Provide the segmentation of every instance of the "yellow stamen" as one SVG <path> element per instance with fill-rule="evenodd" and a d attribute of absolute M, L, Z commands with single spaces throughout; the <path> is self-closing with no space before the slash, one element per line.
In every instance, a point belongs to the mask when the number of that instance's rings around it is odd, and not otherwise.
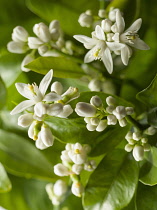
<path fill-rule="evenodd" d="M 80 150 L 79 149 L 75 149 L 74 153 L 75 152 L 77 154 L 81 153 L 80 152 Z"/>
<path fill-rule="evenodd" d="M 100 49 L 97 49 L 96 52 L 94 52 L 93 56 L 96 57 L 98 57 L 100 52 Z"/>

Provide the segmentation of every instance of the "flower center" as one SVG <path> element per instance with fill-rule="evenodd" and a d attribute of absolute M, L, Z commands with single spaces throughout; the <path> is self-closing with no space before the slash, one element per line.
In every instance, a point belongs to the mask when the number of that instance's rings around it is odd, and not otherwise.
<path fill-rule="evenodd" d="M 79 154 L 80 152 L 80 150 L 79 149 L 75 149 L 74 153 L 75 151 L 75 154 Z"/>
<path fill-rule="evenodd" d="M 139 37 L 139 36 L 137 33 L 133 32 L 127 32 L 126 37 L 126 38 L 129 42 L 133 44 L 134 42 L 132 41 Z"/>

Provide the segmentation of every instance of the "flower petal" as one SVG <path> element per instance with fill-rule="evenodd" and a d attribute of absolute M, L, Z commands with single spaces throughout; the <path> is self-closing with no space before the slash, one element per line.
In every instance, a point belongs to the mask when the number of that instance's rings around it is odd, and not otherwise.
<path fill-rule="evenodd" d="M 102 60 L 107 70 L 110 74 L 113 72 L 113 62 L 110 50 L 108 49 L 110 48 L 106 48 L 103 55 Z"/>
<path fill-rule="evenodd" d="M 92 62 L 95 58 L 93 54 L 93 48 L 87 52 L 84 58 L 84 62 L 87 63 Z"/>
<path fill-rule="evenodd" d="M 137 32 L 140 28 L 142 23 L 142 19 L 140 18 L 136 20 L 126 31 L 126 32 L 129 31 L 133 31 Z"/>
<path fill-rule="evenodd" d="M 112 51 L 121 50 L 124 46 L 125 48 L 125 44 L 114 42 L 106 42 L 107 45 L 110 50 Z"/>
<path fill-rule="evenodd" d="M 61 96 L 53 92 L 48 93 L 50 94 L 45 95 L 44 99 L 42 100 L 45 101 L 56 101 L 61 100 Z"/>
<path fill-rule="evenodd" d="M 34 101 L 30 100 L 26 100 L 22 102 L 15 107 L 10 113 L 12 115 L 19 113 L 25 110 L 31 106 L 34 105 Z"/>
<path fill-rule="evenodd" d="M 20 94 L 26 98 L 30 99 L 30 100 L 33 98 L 30 98 L 30 94 L 27 94 L 27 90 L 26 92 L 25 90 L 28 85 L 24 83 L 16 83 L 15 85 L 17 90 Z"/>
<path fill-rule="evenodd" d="M 130 56 L 130 50 L 127 46 L 127 44 L 123 49 L 122 47 L 121 54 L 121 58 L 124 65 L 128 65 L 128 63 Z"/>
<path fill-rule="evenodd" d="M 93 39 L 84 35 L 74 35 L 73 37 L 78 41 L 84 44 L 86 43 L 90 43 L 94 40 Z"/>
<path fill-rule="evenodd" d="M 121 34 L 124 30 L 125 26 L 124 18 L 122 16 L 120 11 L 118 10 L 116 13 L 116 22 L 119 34 L 120 32 Z"/>
<path fill-rule="evenodd" d="M 44 96 L 51 81 L 53 76 L 53 70 L 51 69 L 44 77 L 41 81 L 39 87 L 39 89 L 42 95 Z"/>
<path fill-rule="evenodd" d="M 95 29 L 96 35 L 96 37 L 100 40 L 104 40 L 105 42 L 105 37 L 103 29 L 98 25 L 97 25 Z"/>
<path fill-rule="evenodd" d="M 144 41 L 139 38 L 135 38 L 137 39 L 133 40 L 134 44 L 127 43 L 129 44 L 129 45 L 138 49 L 143 50 L 149 50 L 150 48 Z"/>

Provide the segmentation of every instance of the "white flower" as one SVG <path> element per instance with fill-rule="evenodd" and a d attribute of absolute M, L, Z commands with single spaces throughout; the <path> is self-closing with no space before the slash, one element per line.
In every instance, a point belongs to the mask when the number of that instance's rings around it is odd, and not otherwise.
<path fill-rule="evenodd" d="M 61 152 L 61 157 L 60 157 L 63 162 L 69 162 L 67 163 L 71 162 L 72 162 L 72 161 L 69 156 L 68 154 L 68 150 L 65 150 Z"/>
<path fill-rule="evenodd" d="M 124 106 L 117 106 L 115 110 L 114 109 L 112 113 L 116 116 L 116 117 L 119 121 L 120 120 L 126 116 L 126 111 Z"/>
<path fill-rule="evenodd" d="M 16 42 L 27 42 L 29 34 L 27 34 L 29 33 L 25 30 L 26 29 L 21 26 L 16 26 L 13 30 L 12 36 L 12 40 Z"/>
<path fill-rule="evenodd" d="M 28 100 L 26 100 L 17 105 L 11 112 L 10 114 L 13 115 L 21 112 L 38 103 L 38 102 L 45 101 L 53 101 L 60 100 L 61 97 L 55 93 L 50 93 L 46 95 L 45 95 L 49 85 L 52 79 L 53 74 L 53 70 L 50 70 L 44 77 L 40 83 L 38 88 L 38 86 L 35 83 L 31 85 L 29 84 L 21 83 L 17 83 L 15 84 L 17 89 L 20 94 L 26 98 L 30 99 Z"/>
<path fill-rule="evenodd" d="M 76 164 L 82 164 L 86 161 L 87 155 L 87 153 L 85 147 L 80 144 L 81 143 L 77 143 L 73 145 L 73 149 L 68 152 L 68 154 L 72 161 Z"/>
<path fill-rule="evenodd" d="M 71 190 L 74 195 L 78 197 L 81 197 L 83 192 L 84 192 L 84 188 L 82 184 L 79 182 L 74 182 L 72 185 L 72 186 Z"/>
<path fill-rule="evenodd" d="M 40 133 L 39 131 L 38 138 L 35 142 L 36 147 L 41 150 L 46 149 L 48 146 L 45 145 L 42 140 L 41 135 L 41 131 Z"/>
<path fill-rule="evenodd" d="M 38 38 L 44 42 L 49 42 L 51 39 L 51 34 L 50 34 L 48 26 L 43 23 L 38 23 L 40 24 L 35 24 L 33 28 L 33 32 L 37 35 Z"/>
<path fill-rule="evenodd" d="M 63 118 L 67 118 L 71 113 L 72 115 L 73 110 L 69 104 L 65 105 L 64 104 L 62 112 L 61 112 L 56 116 Z"/>
<path fill-rule="evenodd" d="M 124 47 L 124 45 L 120 43 L 106 41 L 106 38 L 103 30 L 98 24 L 95 29 L 94 33 L 92 33 L 92 38 L 82 35 L 74 35 L 74 38 L 80 42 L 84 44 L 85 48 L 90 49 L 90 51 L 85 55 L 84 62 L 87 63 L 91 62 L 98 59 L 102 60 L 108 72 L 111 74 L 113 70 L 113 62 L 111 54 L 111 51 L 120 50 Z"/>
<path fill-rule="evenodd" d="M 41 132 L 40 133 L 42 141 L 47 147 L 52 146 L 54 141 L 54 138 L 50 129 L 49 126 L 45 125 L 42 125 L 41 128 Z"/>
<path fill-rule="evenodd" d="M 59 176 L 68 176 L 70 173 L 67 167 L 60 163 L 54 166 L 54 173 Z"/>
<path fill-rule="evenodd" d="M 9 52 L 13 53 L 22 54 L 27 52 L 28 48 L 28 47 L 25 42 L 19 42 L 11 41 L 7 44 L 7 48 Z"/>
<path fill-rule="evenodd" d="M 72 170 L 75 174 L 79 175 L 83 169 L 83 166 L 80 164 L 75 164 L 72 166 Z"/>
<path fill-rule="evenodd" d="M 128 46 L 134 47 L 138 49 L 144 50 L 148 50 L 150 49 L 148 45 L 142 40 L 140 39 L 138 34 L 137 34 L 139 29 L 140 29 L 142 23 L 142 19 L 140 18 L 135 21 L 126 31 L 124 31 L 125 25 L 124 19 L 123 18 L 119 10 L 116 13 L 116 24 L 115 22 L 116 32 L 114 36 L 113 35 L 113 40 L 116 42 L 124 43 L 125 44 L 124 48 L 121 49 L 121 57 L 122 61 L 126 66 L 128 63 L 128 61 L 131 55 L 131 51 L 132 51 L 130 47 Z"/>
<path fill-rule="evenodd" d="M 84 27 L 91 27 L 91 26 L 93 22 L 93 16 L 85 13 L 82 13 L 79 17 L 78 21 L 81 26 Z"/>
<path fill-rule="evenodd" d="M 90 102 L 93 106 L 97 107 L 101 107 L 102 105 L 102 101 L 100 97 L 96 95 L 97 96 L 93 96 L 90 100 Z"/>
<path fill-rule="evenodd" d="M 53 191 L 55 195 L 60 196 L 64 195 L 67 191 L 67 184 L 62 180 L 57 180 L 54 185 L 53 187 Z"/>

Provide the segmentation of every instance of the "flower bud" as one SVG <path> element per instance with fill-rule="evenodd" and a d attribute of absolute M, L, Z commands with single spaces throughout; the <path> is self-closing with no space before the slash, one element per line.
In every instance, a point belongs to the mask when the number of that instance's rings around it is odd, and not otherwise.
<path fill-rule="evenodd" d="M 69 151 L 73 149 L 74 145 L 74 144 L 67 143 L 65 147 L 66 150 Z"/>
<path fill-rule="evenodd" d="M 114 22 L 116 21 L 116 12 L 120 9 L 114 9 L 112 7 L 108 15 L 109 19 Z"/>
<path fill-rule="evenodd" d="M 69 175 L 69 171 L 67 167 L 60 163 L 54 166 L 54 173 L 59 176 L 68 176 Z"/>
<path fill-rule="evenodd" d="M 125 151 L 130 152 L 131 152 L 134 147 L 133 145 L 127 144 L 125 147 Z"/>
<path fill-rule="evenodd" d="M 142 136 L 140 131 L 137 131 L 133 133 L 133 139 L 137 141 L 139 141 L 142 137 Z"/>
<path fill-rule="evenodd" d="M 93 117 L 96 113 L 97 109 L 95 107 L 88 103 L 82 102 L 80 102 L 76 104 L 75 112 L 80 116 L 85 117 Z"/>
<path fill-rule="evenodd" d="M 46 114 L 47 109 L 48 105 L 43 103 L 44 102 L 38 102 L 34 107 L 34 111 L 35 115 L 38 115 L 36 116 L 41 117 Z"/>
<path fill-rule="evenodd" d="M 90 100 L 90 102 L 93 106 L 98 107 L 98 108 L 102 106 L 102 101 L 100 97 L 96 95 L 97 96 L 93 96 Z"/>
<path fill-rule="evenodd" d="M 126 134 L 125 138 L 127 141 L 131 139 L 133 139 L 133 135 L 131 131 L 130 131 Z"/>
<path fill-rule="evenodd" d="M 54 138 L 49 127 L 46 125 L 42 125 L 41 130 L 41 138 L 44 144 L 48 147 L 53 145 L 54 139 Z"/>
<path fill-rule="evenodd" d="M 151 150 L 151 148 L 150 144 L 147 143 L 143 145 L 144 149 L 145 152 L 146 150 L 146 152 Z"/>
<path fill-rule="evenodd" d="M 72 170 L 75 174 L 79 175 L 83 169 L 83 166 L 79 164 L 75 164 L 72 166 Z"/>
<path fill-rule="evenodd" d="M 97 126 L 95 125 L 90 124 L 92 123 L 88 123 L 86 126 L 87 130 L 91 131 L 95 131 Z"/>
<path fill-rule="evenodd" d="M 21 54 L 26 53 L 27 49 L 28 51 L 28 45 L 27 47 L 26 43 L 22 42 L 18 42 L 12 41 L 7 44 L 7 48 L 9 52 L 14 53 Z"/>
<path fill-rule="evenodd" d="M 107 33 L 111 31 L 112 21 L 108 20 L 110 19 L 104 19 L 106 20 L 102 20 L 101 25 L 102 28 L 104 32 L 108 32 Z"/>
<path fill-rule="evenodd" d="M 121 127 L 125 127 L 127 125 L 127 121 L 124 117 L 123 119 L 119 120 L 119 124 Z"/>
<path fill-rule="evenodd" d="M 12 40 L 16 42 L 27 42 L 28 36 L 29 36 L 27 31 L 22 27 L 20 26 L 18 26 L 14 28 L 13 31 L 12 36 Z"/>
<path fill-rule="evenodd" d="M 112 42 L 113 40 L 113 35 L 115 34 L 112 33 L 108 33 L 107 36 L 107 40 L 108 42 Z"/>
<path fill-rule="evenodd" d="M 91 119 L 93 119 L 89 117 L 85 117 L 84 120 L 87 124 L 90 123 L 91 125 Z"/>
<path fill-rule="evenodd" d="M 126 112 L 127 115 L 132 115 L 134 112 L 134 108 L 132 107 L 127 107 L 125 108 Z"/>
<path fill-rule="evenodd" d="M 33 28 L 33 31 L 37 36 L 38 37 L 44 42 L 49 42 L 51 39 L 51 34 L 50 34 L 48 26 L 47 26 L 43 23 L 38 23 L 40 24 L 35 24 Z"/>
<path fill-rule="evenodd" d="M 111 26 L 111 30 L 113 33 L 117 33 L 118 36 L 118 28 L 116 23 Z M 115 37 L 114 38 L 115 40 Z"/>
<path fill-rule="evenodd" d="M 96 164 L 95 160 L 89 160 L 91 161 L 87 161 L 84 165 L 84 170 L 88 171 L 92 171 L 96 168 Z"/>
<path fill-rule="evenodd" d="M 28 64 L 31 62 L 35 59 L 33 55 L 31 54 L 29 54 L 25 56 L 21 64 L 21 70 L 25 72 L 29 72 L 31 70 L 27 68 L 24 66 Z"/>
<path fill-rule="evenodd" d="M 45 188 L 50 200 L 52 200 L 53 196 L 54 196 L 53 189 L 53 184 L 52 183 L 48 183 Z"/>
<path fill-rule="evenodd" d="M 33 37 L 28 37 L 28 45 L 30 49 L 37 49 L 43 44 L 43 40 L 42 42 L 39 38 Z"/>
<path fill-rule="evenodd" d="M 72 162 L 68 154 L 68 152 L 69 151 L 65 150 L 61 152 L 61 157 L 60 157 L 62 161 L 67 162 Z"/>
<path fill-rule="evenodd" d="M 112 113 L 115 108 L 115 106 L 111 105 L 107 107 L 106 106 L 106 110 L 109 114 L 113 114 Z"/>
<path fill-rule="evenodd" d="M 143 146 L 135 145 L 134 149 L 133 150 L 133 157 L 134 157 L 136 161 L 140 161 L 143 160 L 144 156 L 144 150 Z"/>
<path fill-rule="evenodd" d="M 52 23 L 49 24 L 49 29 L 50 33 L 54 30 L 52 29 L 56 29 L 59 30 L 60 28 L 60 24 L 58 20 L 54 20 L 50 22 Z"/>
<path fill-rule="evenodd" d="M 120 120 L 126 116 L 126 111 L 124 106 L 117 106 L 115 110 L 114 109 L 113 113 L 116 117 L 119 121 Z"/>
<path fill-rule="evenodd" d="M 29 113 L 21 115 L 18 119 L 18 125 L 22 127 L 28 127 L 33 121 L 33 115 Z"/>
<path fill-rule="evenodd" d="M 142 138 L 141 141 L 143 144 L 144 144 L 148 142 L 148 139 L 146 138 Z"/>
<path fill-rule="evenodd" d="M 109 95 L 106 99 L 106 102 L 108 106 L 114 105 L 112 106 L 116 105 L 116 99 L 114 97 L 110 96 Z"/>
<path fill-rule="evenodd" d="M 66 118 L 71 114 L 73 113 L 73 110 L 69 104 L 63 106 L 63 111 L 58 115 L 57 116 L 62 118 Z"/>
<path fill-rule="evenodd" d="M 101 120 L 96 129 L 96 131 L 101 132 L 106 129 L 107 125 L 107 120 Z"/>
<path fill-rule="evenodd" d="M 97 126 L 100 122 L 100 119 L 95 117 L 94 118 L 90 118 L 90 124 L 93 125 Z"/>
<path fill-rule="evenodd" d="M 93 21 L 93 17 L 92 16 L 85 13 L 82 13 L 79 17 L 78 21 L 81 26 L 84 27 L 90 27 L 92 25 Z"/>
<path fill-rule="evenodd" d="M 47 114 L 51 116 L 58 116 L 61 112 L 62 114 L 63 108 L 63 104 L 59 103 L 56 103 L 54 104 L 49 105 L 48 109 L 47 107 Z"/>
<path fill-rule="evenodd" d="M 146 129 L 144 133 L 148 135 L 154 135 L 157 131 L 157 129 L 155 127 L 151 126 L 150 127 Z"/>
<path fill-rule="evenodd" d="M 93 79 L 89 82 L 88 87 L 91 91 L 100 91 L 101 89 L 101 81 L 97 79 Z"/>
<path fill-rule="evenodd" d="M 42 45 L 38 47 L 38 52 L 41 56 L 45 56 L 45 53 L 47 53 L 49 49 L 49 47 L 45 45 Z"/>
<path fill-rule="evenodd" d="M 60 196 L 64 195 L 67 191 L 67 184 L 62 180 L 57 180 L 53 187 L 53 191 L 55 195 Z"/>
<path fill-rule="evenodd" d="M 72 186 L 71 190 L 74 195 L 78 197 L 81 197 L 83 192 L 84 192 L 84 188 L 82 184 L 79 182 L 74 182 L 72 185 Z"/>
<path fill-rule="evenodd" d="M 107 118 L 107 124 L 110 125 L 116 125 L 117 121 L 117 118 L 113 115 L 108 115 Z"/>
<path fill-rule="evenodd" d="M 59 95 L 61 95 L 63 91 L 63 87 L 61 83 L 57 81 L 55 82 L 51 85 L 51 91 L 54 92 L 55 92 Z"/>
<path fill-rule="evenodd" d="M 100 9 L 98 12 L 98 16 L 101 18 L 105 18 L 106 14 L 106 11 L 104 9 Z"/>

